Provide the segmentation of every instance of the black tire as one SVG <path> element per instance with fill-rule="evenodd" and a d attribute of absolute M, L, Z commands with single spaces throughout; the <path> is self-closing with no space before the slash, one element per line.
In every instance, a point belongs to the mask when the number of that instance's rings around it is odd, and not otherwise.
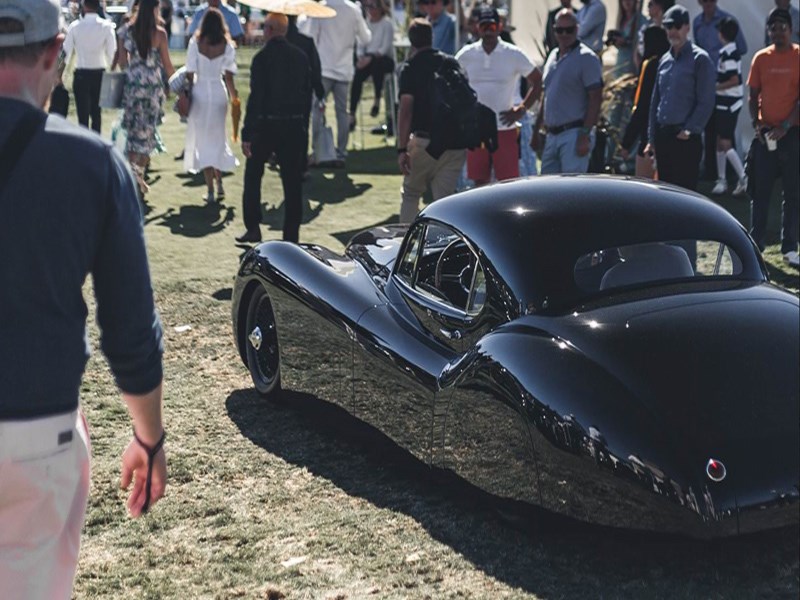
<path fill-rule="evenodd" d="M 280 373 L 280 353 L 279 349 L 276 323 L 270 299 L 265 289 L 259 285 L 250 298 L 247 310 L 244 339 L 247 364 L 255 388 L 260 395 L 270 399 L 278 399 L 281 390 Z"/>

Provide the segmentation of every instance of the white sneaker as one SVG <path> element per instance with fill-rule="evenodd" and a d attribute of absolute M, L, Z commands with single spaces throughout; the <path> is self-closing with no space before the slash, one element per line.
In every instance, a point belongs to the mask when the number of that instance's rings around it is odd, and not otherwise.
<path fill-rule="evenodd" d="M 784 260 L 789 266 L 797 268 L 800 267 L 800 254 L 796 251 L 791 251 L 784 254 L 783 257 Z"/>
<path fill-rule="evenodd" d="M 723 194 L 727 192 L 727 182 L 723 179 L 719 179 L 713 188 L 712 187 L 711 193 L 715 195 L 719 195 Z"/>
<path fill-rule="evenodd" d="M 732 193 L 735 196 L 739 196 L 745 194 L 747 191 L 748 182 L 748 178 L 746 176 L 741 179 L 738 182 Z"/>

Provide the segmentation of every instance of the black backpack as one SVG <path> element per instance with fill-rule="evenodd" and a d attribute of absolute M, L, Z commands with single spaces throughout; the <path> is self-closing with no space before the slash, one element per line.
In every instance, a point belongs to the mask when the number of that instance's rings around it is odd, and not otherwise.
<path fill-rule="evenodd" d="M 431 91 L 431 110 L 433 125 L 431 135 L 433 150 L 429 147 L 428 151 L 436 158 L 435 152 L 451 149 L 475 148 L 481 145 L 480 111 L 476 93 L 470 86 L 467 78 L 458 62 L 451 57 L 445 57 L 440 66 L 434 72 L 433 84 Z"/>

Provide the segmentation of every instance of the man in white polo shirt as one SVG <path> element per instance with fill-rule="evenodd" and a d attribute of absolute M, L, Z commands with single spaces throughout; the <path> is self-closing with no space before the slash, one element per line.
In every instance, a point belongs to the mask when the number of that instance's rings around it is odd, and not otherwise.
<path fill-rule="evenodd" d="M 541 92 L 541 73 L 519 48 L 500 39 L 500 20 L 497 10 L 493 8 L 483 8 L 479 15 L 480 41 L 466 46 L 455 56 L 467 74 L 470 85 L 477 94 L 478 101 L 496 112 L 498 120 L 498 147 L 491 155 L 484 147 L 468 151 L 467 160 L 467 175 L 478 187 L 491 181 L 492 167 L 497 181 L 519 177 L 519 151 L 516 122 L 523 117 Z M 520 77 L 526 77 L 530 86 L 522 104 L 514 105 L 513 100 L 516 88 L 520 82 Z"/>
<path fill-rule="evenodd" d="M 101 130 L 101 110 L 99 104 L 100 91 L 103 73 L 112 62 L 116 52 L 115 26 L 112 22 L 99 16 L 100 0 L 83 0 L 84 17 L 70 24 L 63 46 L 63 50 L 68 61 L 74 50 L 77 56 L 77 60 L 73 84 L 73 90 L 79 123 L 88 128 L 91 116 L 91 128 L 99 134 Z"/>

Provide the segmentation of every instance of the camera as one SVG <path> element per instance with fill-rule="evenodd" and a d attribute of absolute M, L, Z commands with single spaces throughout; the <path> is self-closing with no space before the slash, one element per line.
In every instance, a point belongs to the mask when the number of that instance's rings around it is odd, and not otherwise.
<path fill-rule="evenodd" d="M 620 30 L 612 29 L 607 32 L 607 36 L 604 42 L 606 46 L 610 46 L 615 44 L 617 38 L 624 38 L 624 34 Z"/>

